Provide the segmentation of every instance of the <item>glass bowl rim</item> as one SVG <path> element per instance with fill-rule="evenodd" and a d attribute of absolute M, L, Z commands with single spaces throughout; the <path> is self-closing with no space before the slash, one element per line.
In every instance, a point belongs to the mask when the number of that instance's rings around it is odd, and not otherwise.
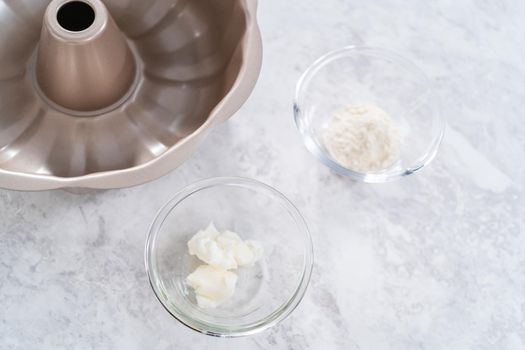
<path fill-rule="evenodd" d="M 389 173 L 373 172 L 368 173 L 356 171 L 345 167 L 341 165 L 328 156 L 325 151 L 321 149 L 307 126 L 304 115 L 301 108 L 304 94 L 308 89 L 309 83 L 321 69 L 338 59 L 351 56 L 358 54 L 366 54 L 394 61 L 405 68 L 418 74 L 425 80 L 428 89 L 417 99 L 415 104 L 421 103 L 427 99 L 432 94 L 432 84 L 430 79 L 424 71 L 411 61 L 393 51 L 377 47 L 370 46 L 351 45 L 333 50 L 323 55 L 313 62 L 303 73 L 297 83 L 295 92 L 293 108 L 295 124 L 302 137 L 305 146 L 321 163 L 340 174 L 365 183 L 379 183 L 390 182 L 412 174 L 420 170 L 430 163 L 436 156 L 444 137 L 446 126 L 446 121 L 438 109 L 433 116 L 438 122 L 439 131 L 427 148 L 428 152 L 417 159 L 416 163 L 407 168 L 402 168 L 397 171 Z"/>
<path fill-rule="evenodd" d="M 314 260 L 313 240 L 307 224 L 297 207 L 282 193 L 269 185 L 254 179 L 239 177 L 216 177 L 198 181 L 186 186 L 177 192 L 157 213 L 154 220 L 149 229 L 144 252 L 144 262 L 150 285 L 157 299 L 168 313 L 182 324 L 195 331 L 210 336 L 231 338 L 254 335 L 278 324 L 290 315 L 301 302 L 307 290 L 313 270 Z M 238 329 L 218 326 L 195 319 L 181 311 L 169 306 L 166 300 L 162 298 L 160 291 L 157 287 L 155 281 L 158 280 L 153 262 L 153 256 L 156 240 L 165 220 L 173 208 L 195 193 L 217 186 L 231 186 L 242 187 L 259 191 L 264 191 L 274 196 L 284 205 L 303 234 L 305 245 L 303 270 L 301 279 L 293 294 L 277 309 L 262 319 L 245 326 L 239 327 Z"/>

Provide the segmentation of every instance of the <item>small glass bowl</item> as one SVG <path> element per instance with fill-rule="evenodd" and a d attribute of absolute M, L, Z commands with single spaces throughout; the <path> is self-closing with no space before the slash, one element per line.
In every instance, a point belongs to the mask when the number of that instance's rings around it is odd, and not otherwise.
<path fill-rule="evenodd" d="M 295 121 L 307 148 L 323 163 L 338 173 L 362 182 L 377 183 L 391 181 L 416 172 L 431 162 L 436 155 L 444 134 L 445 122 L 438 110 L 439 102 L 432 92 L 430 81 L 423 71 L 409 61 L 398 55 L 389 51 L 377 48 L 348 46 L 328 53 L 320 58 L 308 68 L 298 82 L 294 106 Z M 368 103 L 378 106 L 387 112 L 398 125 L 401 132 L 401 150 L 399 160 L 388 168 L 375 172 L 360 172 L 345 167 L 337 162 L 327 150 L 322 141 L 323 135 L 334 113 L 350 105 Z"/>
<path fill-rule="evenodd" d="M 298 305 L 303 297 L 310 279 L 313 265 L 313 245 L 306 223 L 296 208 L 285 196 L 269 186 L 254 180 L 239 178 L 215 178 L 202 181 L 184 188 L 160 210 L 150 229 L 145 252 L 146 269 L 153 289 L 158 299 L 169 313 L 183 324 L 197 331 L 211 336 L 230 337 L 252 335 L 275 325 L 288 316 Z M 219 230 L 232 230 L 240 235 L 243 240 L 258 240 L 264 248 L 264 256 L 254 267 L 240 268 L 234 271 L 239 276 L 234 296 L 216 309 L 202 309 L 198 307 L 192 288 L 186 284 L 185 279 L 197 267 L 203 263 L 188 253 L 187 242 L 198 231 L 208 226 L 212 221 Z"/>

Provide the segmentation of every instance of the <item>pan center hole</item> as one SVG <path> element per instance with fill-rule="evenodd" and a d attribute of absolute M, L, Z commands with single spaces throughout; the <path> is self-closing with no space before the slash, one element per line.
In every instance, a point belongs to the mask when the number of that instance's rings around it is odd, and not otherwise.
<path fill-rule="evenodd" d="M 68 31 L 74 32 L 78 32 L 83 31 L 87 29 L 94 23 L 95 19 L 95 12 L 93 8 L 88 4 L 82 1 L 73 1 L 66 3 L 59 8 L 57 15 L 57 20 L 61 27 Z"/>

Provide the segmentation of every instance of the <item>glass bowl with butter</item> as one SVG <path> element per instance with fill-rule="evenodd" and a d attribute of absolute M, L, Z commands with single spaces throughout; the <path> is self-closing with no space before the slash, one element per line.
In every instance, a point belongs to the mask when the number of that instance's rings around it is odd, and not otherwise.
<path fill-rule="evenodd" d="M 437 153 L 444 134 L 445 122 L 439 110 L 440 102 L 433 90 L 431 81 L 423 71 L 410 61 L 395 53 L 380 48 L 349 46 L 328 53 L 317 60 L 303 74 L 297 85 L 294 106 L 295 122 L 307 148 L 324 164 L 336 172 L 358 181 L 377 183 L 392 181 L 417 172 L 431 162 Z"/>
<path fill-rule="evenodd" d="M 196 183 L 183 189 L 160 210 L 150 229 L 145 250 L 145 263 L 150 282 L 155 294 L 166 310 L 179 321 L 194 330 L 211 336 L 232 337 L 252 335 L 276 325 L 290 314 L 300 303 L 308 286 L 313 266 L 313 248 L 311 236 L 305 221 L 295 206 L 281 193 L 269 186 L 255 180 L 240 178 L 213 178 Z"/>

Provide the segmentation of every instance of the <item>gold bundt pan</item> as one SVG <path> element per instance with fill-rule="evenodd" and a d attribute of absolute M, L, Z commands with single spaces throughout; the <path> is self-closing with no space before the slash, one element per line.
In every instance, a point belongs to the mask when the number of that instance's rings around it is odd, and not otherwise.
<path fill-rule="evenodd" d="M 256 0 L 25 0 L 0 0 L 0 187 L 21 190 L 41 190 L 72 187 L 105 189 L 132 186 L 152 180 L 172 170 L 189 157 L 213 126 L 229 118 L 244 102 L 252 91 L 260 71 L 262 52 L 260 36 L 256 20 Z"/>

